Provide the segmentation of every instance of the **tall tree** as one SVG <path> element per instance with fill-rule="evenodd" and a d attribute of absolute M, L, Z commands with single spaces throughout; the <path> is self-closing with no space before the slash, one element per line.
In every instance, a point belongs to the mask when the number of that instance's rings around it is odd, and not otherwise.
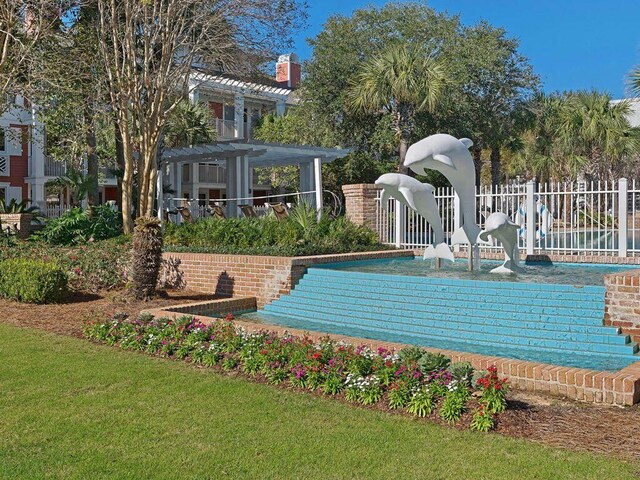
<path fill-rule="evenodd" d="M 280 47 L 304 14 L 304 5 L 295 0 L 249 0 L 241 2 L 230 0 L 97 0 L 99 19 L 98 27 L 100 55 L 105 67 L 108 92 L 119 130 L 124 158 L 124 171 L 122 181 L 123 226 L 126 232 L 131 232 L 133 225 L 131 217 L 134 179 L 135 174 L 138 188 L 137 208 L 138 216 L 153 216 L 153 204 L 158 167 L 158 147 L 168 116 L 190 90 L 197 87 L 201 76 L 194 74 L 194 67 L 231 70 L 251 58 L 264 60 L 266 54 L 273 56 L 275 47 Z"/>
<path fill-rule="evenodd" d="M 464 131 L 474 141 L 473 154 L 476 165 L 476 180 L 479 185 L 482 166 L 481 149 L 491 149 L 492 184 L 497 184 L 501 179 L 501 149 L 514 140 L 528 125 L 527 105 L 539 88 L 539 79 L 528 60 L 518 52 L 519 43 L 517 39 L 507 37 L 506 31 L 501 28 L 496 28 L 485 22 L 481 22 L 462 31 L 459 41 L 455 43 L 452 54 L 456 60 L 452 65 L 452 73 L 458 81 L 457 87 L 451 91 L 451 107 L 454 112 L 458 129 Z"/>
<path fill-rule="evenodd" d="M 34 70 L 39 68 L 35 52 L 46 38 L 58 32 L 61 25 L 61 19 L 77 3 L 72 0 L 1 0 L 0 5 L 0 113 L 12 104 L 7 99 L 19 95 L 29 98 L 35 82 L 31 78 Z"/>
<path fill-rule="evenodd" d="M 640 129 L 631 127 L 629 122 L 630 104 L 627 100 L 613 103 L 609 94 L 594 91 L 582 91 L 568 94 L 559 114 L 557 133 L 558 141 L 566 157 L 574 166 L 574 172 L 581 176 L 585 175 L 597 179 L 613 179 L 623 170 L 625 161 L 640 153 Z"/>
<path fill-rule="evenodd" d="M 403 164 L 407 150 L 415 129 L 415 114 L 422 111 L 432 111 L 441 97 L 447 80 L 446 70 L 442 62 L 419 46 L 409 46 L 403 43 L 398 43 L 384 49 L 365 63 L 357 75 L 353 78 L 348 94 L 349 105 L 356 111 L 390 113 L 393 129 L 398 141 L 399 162 L 398 170 L 406 174 L 407 169 Z"/>

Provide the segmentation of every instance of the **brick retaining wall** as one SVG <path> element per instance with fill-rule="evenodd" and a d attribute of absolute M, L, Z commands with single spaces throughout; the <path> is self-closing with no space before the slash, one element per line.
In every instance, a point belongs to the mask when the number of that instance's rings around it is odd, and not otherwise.
<path fill-rule="evenodd" d="M 414 252 L 397 250 L 384 251 L 300 257 L 284 257 L 167 252 L 163 254 L 163 271 L 161 275 L 161 283 L 167 286 L 182 287 L 205 293 L 214 293 L 220 297 L 243 296 L 256 296 L 258 309 L 276 299 L 282 294 L 289 293 L 305 272 L 307 267 L 313 265 L 348 261 L 412 256 Z"/>
<path fill-rule="evenodd" d="M 623 332 L 632 336 L 632 340 L 636 342 L 640 342 L 640 270 L 633 270 L 626 272 L 613 273 L 605 276 L 605 285 L 606 289 L 605 300 L 605 324 L 620 327 Z"/>

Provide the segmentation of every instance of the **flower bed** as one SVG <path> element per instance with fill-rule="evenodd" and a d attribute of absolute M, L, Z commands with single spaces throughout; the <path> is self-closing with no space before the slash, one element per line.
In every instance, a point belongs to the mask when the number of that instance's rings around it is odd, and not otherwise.
<path fill-rule="evenodd" d="M 189 361 L 207 367 L 215 367 L 223 371 L 239 371 L 249 376 L 263 378 L 271 384 L 288 384 L 295 387 L 317 391 L 329 396 L 343 395 L 348 401 L 365 405 L 384 404 L 391 410 L 404 410 L 419 417 L 436 416 L 451 424 L 457 424 L 464 415 L 468 414 L 470 428 L 481 431 L 488 431 L 494 427 L 497 415 L 506 409 L 506 380 L 499 378 L 495 366 L 490 366 L 487 372 L 475 372 L 469 362 L 451 364 L 447 357 L 415 347 L 404 348 L 398 352 L 382 348 L 374 352 L 365 346 L 355 346 L 325 339 L 317 344 L 309 338 L 263 332 L 249 333 L 234 324 L 232 317 L 205 325 L 193 317 L 185 316 L 174 320 L 143 315 L 134 320 L 117 316 L 105 322 L 87 324 L 84 333 L 87 338 L 128 349 Z"/>

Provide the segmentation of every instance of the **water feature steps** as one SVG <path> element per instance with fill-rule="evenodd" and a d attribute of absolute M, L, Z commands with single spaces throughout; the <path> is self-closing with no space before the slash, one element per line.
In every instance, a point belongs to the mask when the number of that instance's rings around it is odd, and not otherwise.
<path fill-rule="evenodd" d="M 453 345 L 468 346 L 467 351 L 484 350 L 523 352 L 523 359 L 529 351 L 537 358 L 547 352 L 557 357 L 564 355 L 610 357 L 612 364 L 623 365 L 640 360 L 638 346 L 616 328 L 603 326 L 604 287 L 484 281 L 402 276 L 318 268 L 310 268 L 292 292 L 265 306 L 259 313 L 298 328 L 323 328 L 334 333 L 355 333 L 360 336 L 381 338 L 388 334 L 394 338 L 405 337 L 418 344 L 439 341 L 444 349 Z"/>

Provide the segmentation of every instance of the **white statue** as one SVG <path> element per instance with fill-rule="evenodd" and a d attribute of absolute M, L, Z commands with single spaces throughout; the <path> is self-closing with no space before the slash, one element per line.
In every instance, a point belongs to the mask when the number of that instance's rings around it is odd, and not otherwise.
<path fill-rule="evenodd" d="M 417 174 L 424 175 L 427 168 L 439 171 L 449 180 L 460 199 L 462 215 L 462 226 L 454 232 L 451 238 L 451 245 L 463 243 L 476 244 L 480 228 L 476 222 L 476 191 L 474 162 L 468 149 L 473 145 L 472 141 L 466 138 L 459 139 L 447 134 L 434 134 L 410 146 L 407 151 L 404 164 Z"/>
<path fill-rule="evenodd" d="M 493 269 L 490 273 L 512 274 L 522 270 L 519 264 L 518 233 L 520 226 L 516 223 L 512 222 L 506 214 L 499 212 L 494 212 L 486 220 L 485 225 L 485 229 L 480 232 L 478 236 L 479 240 L 485 243 L 489 243 L 488 237 L 490 236 L 495 239 L 501 242 L 505 255 L 505 260 L 502 265 Z"/>
<path fill-rule="evenodd" d="M 428 246 L 425 250 L 423 259 L 438 258 L 454 261 L 454 256 L 445 241 L 445 237 L 439 210 L 435 198 L 433 186 L 427 183 L 421 183 L 416 179 L 406 175 L 394 173 L 382 174 L 374 183 L 383 189 L 381 202 L 383 207 L 387 207 L 387 200 L 392 197 L 414 210 L 426 220 L 432 228 L 434 237 L 433 245 Z"/>

